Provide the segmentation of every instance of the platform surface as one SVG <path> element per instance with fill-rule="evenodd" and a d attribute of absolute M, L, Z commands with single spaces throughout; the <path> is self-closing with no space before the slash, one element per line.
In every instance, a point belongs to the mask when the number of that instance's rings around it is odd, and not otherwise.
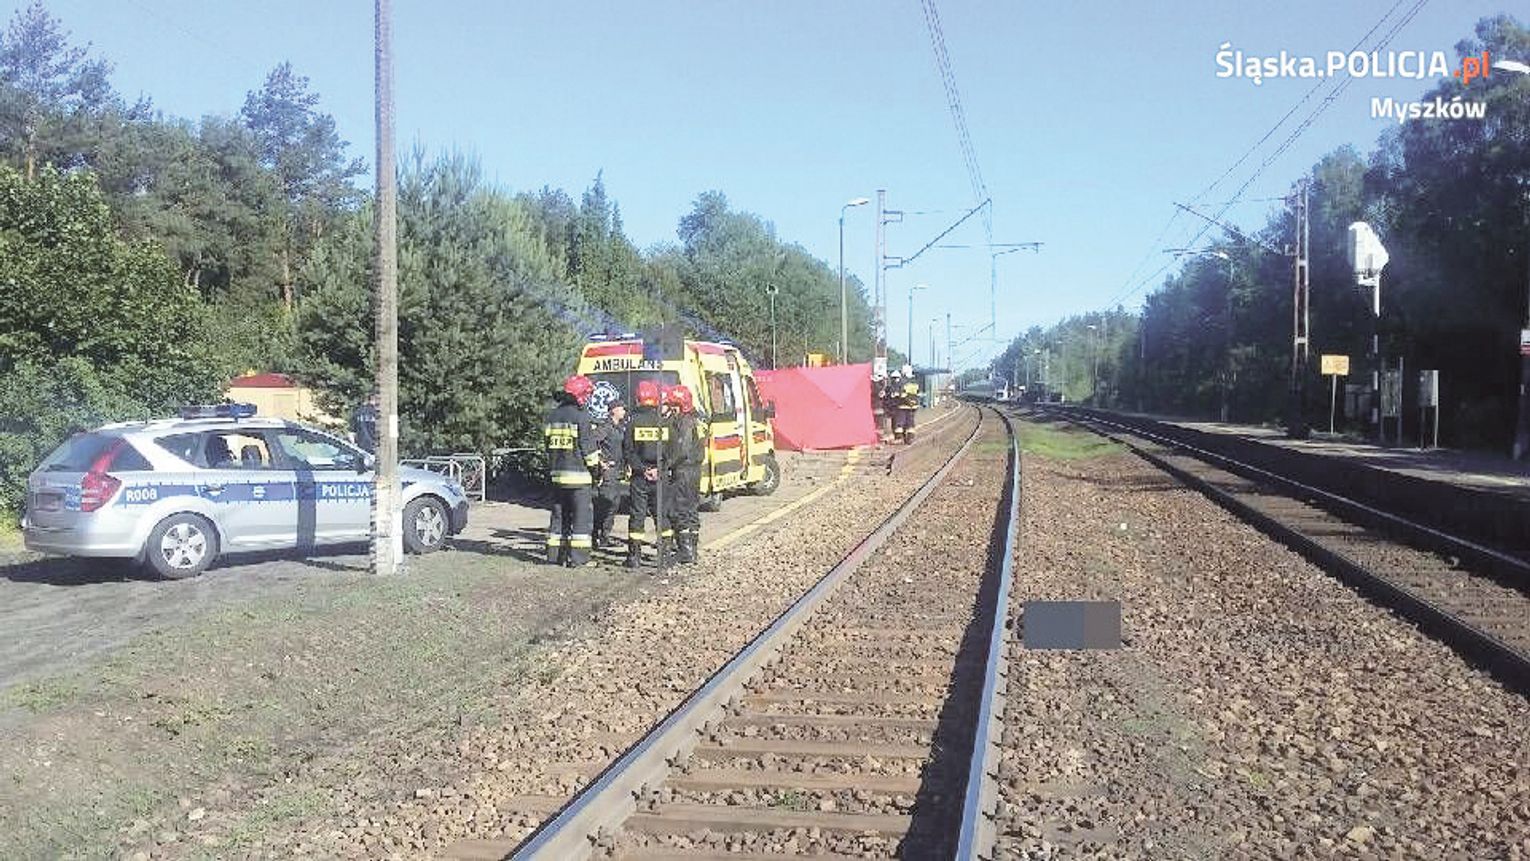
<path fill-rule="evenodd" d="M 1290 440 L 1281 429 L 1262 426 L 1178 420 L 1163 420 L 1170 424 L 1208 433 L 1232 435 L 1309 454 L 1340 458 L 1426 480 L 1442 482 L 1464 487 L 1498 491 L 1530 499 L 1530 462 L 1517 462 L 1505 456 L 1443 448 L 1422 450 L 1406 446 L 1387 447 L 1354 441 L 1350 438 L 1315 431 L 1307 440 Z"/>

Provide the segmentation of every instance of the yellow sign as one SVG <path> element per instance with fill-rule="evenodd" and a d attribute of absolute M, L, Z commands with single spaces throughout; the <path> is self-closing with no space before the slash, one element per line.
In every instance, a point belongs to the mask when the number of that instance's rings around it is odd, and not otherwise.
<path fill-rule="evenodd" d="M 1325 375 L 1348 376 L 1350 371 L 1350 358 L 1346 355 L 1323 354 L 1321 358 L 1321 373 Z"/>

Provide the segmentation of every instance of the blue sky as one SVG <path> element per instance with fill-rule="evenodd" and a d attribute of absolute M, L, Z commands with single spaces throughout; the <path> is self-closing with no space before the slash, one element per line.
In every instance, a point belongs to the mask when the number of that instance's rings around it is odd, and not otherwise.
<path fill-rule="evenodd" d="M 600 170 L 639 246 L 674 240 L 676 222 L 701 190 L 722 189 L 735 207 L 762 214 L 785 237 L 835 265 L 839 204 L 885 187 L 890 207 L 912 213 L 889 230 L 888 253 L 910 255 L 974 203 L 918 0 L 807 2 L 518 2 L 394 0 L 398 127 L 400 143 L 470 150 L 501 185 L 514 190 L 560 185 L 576 197 Z M 1311 80 L 1218 79 L 1214 59 L 1221 42 L 1258 56 L 1346 50 L 1393 7 L 1393 0 L 1296 0 L 1292 2 L 947 2 L 938 8 L 976 153 L 994 205 L 994 242 L 1044 241 L 1040 254 L 1016 253 L 998 259 L 998 332 L 1005 339 L 1027 326 L 1102 307 L 1167 261 L 1158 248 L 1182 244 L 1196 225 L 1181 218 L 1164 241 L 1155 242 L 1177 200 L 1186 201 L 1222 173 L 1312 86 Z M 272 66 L 286 59 L 311 80 L 356 153 L 372 162 L 372 3 L 355 0 L 47 0 L 75 38 L 115 64 L 119 91 L 148 94 L 165 112 L 189 117 L 235 112 Z M 888 276 L 890 340 L 900 348 L 908 337 L 909 286 L 928 283 L 915 297 L 915 357 L 926 360 L 928 323 L 949 313 L 959 330 L 988 324 L 990 262 L 983 251 L 938 250 Z M 1370 118 L 1371 97 L 1417 98 L 1434 80 L 1359 78 L 1246 192 L 1248 199 L 1278 196 L 1321 154 L 1347 142 L 1368 151 L 1392 120 Z M 1450 52 L 1481 17 L 1511 10 L 1501 1 L 1433 0 L 1395 37 L 1390 49 Z M 847 215 L 846 266 L 870 285 L 873 271 L 873 215 L 868 205 Z M 1226 200 L 1285 133 L 1284 129 L 1207 200 Z M 1274 204 L 1250 202 L 1231 211 L 1239 222 L 1257 227 Z M 979 362 L 998 345 L 968 344 L 956 358 Z M 984 241 L 975 218 L 946 241 Z M 1124 301 L 1132 307 L 1156 280 Z"/>

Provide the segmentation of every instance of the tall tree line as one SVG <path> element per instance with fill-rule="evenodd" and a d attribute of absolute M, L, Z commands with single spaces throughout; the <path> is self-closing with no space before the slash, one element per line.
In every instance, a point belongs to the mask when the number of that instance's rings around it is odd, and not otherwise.
<path fill-rule="evenodd" d="M 164 412 L 180 402 L 218 398 L 228 379 L 252 369 L 290 373 L 315 387 L 341 417 L 370 387 L 370 194 L 359 186 L 365 172 L 307 79 L 286 62 L 273 68 L 233 112 L 191 120 L 167 115 L 146 98 L 126 100 L 111 86 L 111 63 L 72 43 L 63 24 L 36 1 L 15 14 L 0 37 L 0 241 L 6 254 L 0 287 L 0 509 L 15 509 L 17 480 L 70 429 Z M 625 234 L 621 211 L 599 172 L 578 199 L 551 187 L 516 193 L 487 182 L 471 155 L 416 153 L 400 170 L 402 418 L 406 453 L 487 448 L 528 442 L 546 392 L 572 367 L 575 346 L 590 333 L 679 323 L 693 336 L 731 339 L 757 362 L 768 361 L 773 331 L 783 365 L 810 352 L 837 352 L 839 285 L 831 267 L 779 236 L 764 218 L 732 208 L 721 191 L 705 191 L 679 220 L 675 241 L 640 250 Z M 864 287 L 851 282 L 851 355 L 865 361 L 872 352 Z M 771 325 L 768 290 L 775 290 L 775 327 Z"/>
<path fill-rule="evenodd" d="M 1416 369 L 1441 370 L 1441 429 L 1449 445 L 1505 448 L 1514 428 L 1519 379 L 1518 341 L 1530 285 L 1530 76 L 1499 71 L 1468 86 L 1448 78 L 1422 95 L 1424 101 L 1461 99 L 1486 102 L 1486 119 L 1414 120 L 1388 130 L 1369 154 L 1346 145 L 1326 155 L 1303 177 L 1309 184 L 1311 361 L 1304 381 L 1306 418 L 1314 425 L 1327 425 L 1329 383 L 1319 375 L 1318 357 L 1326 352 L 1351 356 L 1351 384 L 1365 384 L 1372 320 L 1369 291 L 1357 288 L 1345 252 L 1347 226 L 1365 220 L 1379 232 L 1392 257 L 1382 276 L 1381 351 L 1392 367 L 1400 356 L 1408 375 L 1403 386 L 1405 426 L 1411 435 L 1417 418 Z M 1292 259 L 1278 251 L 1294 244 L 1295 218 L 1288 208 L 1274 212 L 1253 243 L 1231 233 L 1211 240 L 1145 300 L 1140 313 L 1110 325 L 1099 382 L 1080 372 L 1080 354 L 1100 347 L 1099 334 L 1086 328 L 1097 314 L 1021 334 L 994 363 L 995 372 L 1011 375 L 1039 347 L 1054 352 L 1054 380 L 1070 400 L 1088 400 L 1115 407 L 1211 418 L 1221 416 L 1225 400 L 1232 420 L 1269 423 L 1284 418 L 1292 368 Z M 1530 30 L 1509 15 L 1480 20 L 1473 36 L 1456 45 L 1458 55 L 1509 58 L 1530 56 Z M 1057 372 L 1057 355 L 1067 356 Z"/>

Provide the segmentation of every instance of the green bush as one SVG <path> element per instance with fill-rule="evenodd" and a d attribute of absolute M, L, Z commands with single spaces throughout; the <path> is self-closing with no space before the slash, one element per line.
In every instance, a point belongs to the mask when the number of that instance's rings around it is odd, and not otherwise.
<path fill-rule="evenodd" d="M 25 477 L 39 459 L 72 432 L 110 421 L 162 415 L 176 404 L 216 398 L 229 369 L 216 358 L 206 305 L 156 245 L 122 241 L 94 176 L 85 172 L 65 173 L 46 167 L 33 180 L 0 165 L 0 511 L 14 515 L 21 505 Z"/>
<path fill-rule="evenodd" d="M 19 512 L 24 497 L 26 475 L 57 445 L 73 433 L 113 421 L 145 418 L 145 408 L 113 384 L 103 379 L 86 361 L 76 358 L 65 358 L 50 366 L 21 364 L 0 375 L 0 510 L 11 513 Z"/>

